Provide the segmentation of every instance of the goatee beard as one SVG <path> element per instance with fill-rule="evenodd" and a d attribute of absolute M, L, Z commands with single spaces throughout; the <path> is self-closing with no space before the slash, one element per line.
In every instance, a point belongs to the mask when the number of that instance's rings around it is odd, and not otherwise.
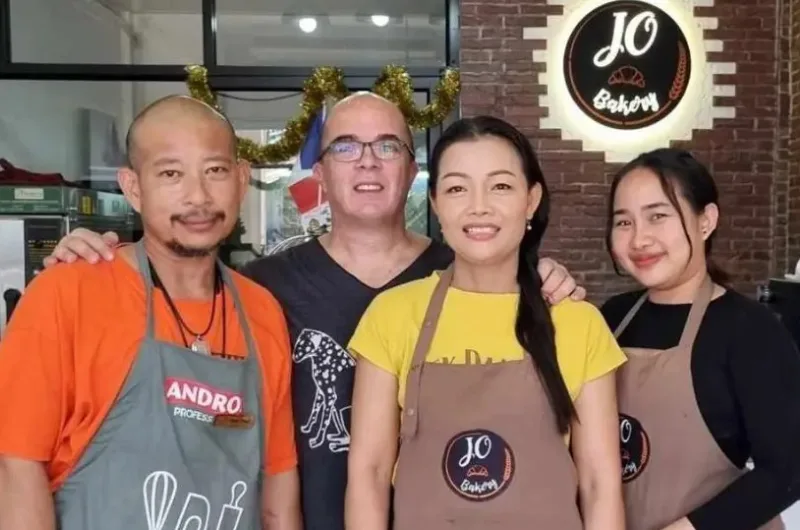
<path fill-rule="evenodd" d="M 169 250 L 179 257 L 186 258 L 202 258 L 207 257 L 214 253 L 220 246 L 220 243 L 214 245 L 209 247 L 187 247 L 176 241 L 172 240 L 167 243 L 166 245 Z"/>

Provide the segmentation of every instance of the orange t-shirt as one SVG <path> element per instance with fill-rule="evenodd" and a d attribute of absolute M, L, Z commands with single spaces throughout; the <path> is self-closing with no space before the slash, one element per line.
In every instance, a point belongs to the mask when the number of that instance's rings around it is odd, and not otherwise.
<path fill-rule="evenodd" d="M 62 484 L 102 424 L 124 383 L 144 335 L 146 310 L 144 284 L 138 272 L 118 254 L 115 260 L 94 265 L 84 262 L 62 264 L 44 271 L 28 285 L 0 342 L 0 454 L 44 462 L 54 491 Z M 291 355 L 287 326 L 280 306 L 268 291 L 240 275 L 232 273 L 259 355 L 264 393 L 264 422 L 266 427 L 265 472 L 271 475 L 290 470 L 297 465 L 290 387 Z M 180 329 L 161 291 L 154 290 L 154 313 L 157 339 L 183 345 Z M 230 292 L 226 292 L 226 354 L 244 357 L 248 351 L 234 308 Z M 174 300 L 186 326 L 195 331 L 205 330 L 210 316 L 211 301 Z M 221 297 L 220 293 L 213 326 L 206 339 L 214 352 L 222 352 Z"/>

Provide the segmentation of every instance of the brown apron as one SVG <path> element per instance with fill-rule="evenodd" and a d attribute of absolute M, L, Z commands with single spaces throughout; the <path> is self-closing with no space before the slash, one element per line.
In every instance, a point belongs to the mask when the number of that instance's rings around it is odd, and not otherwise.
<path fill-rule="evenodd" d="M 701 287 L 692 305 L 678 346 L 666 350 L 623 348 L 629 360 L 617 371 L 622 468 L 627 530 L 659 530 L 682 518 L 711 499 L 746 472 L 734 466 L 721 450 L 707 427 L 696 402 L 691 371 L 692 349 L 704 315 L 712 297 L 714 284 L 708 278 Z M 646 292 L 630 310 L 615 331 L 615 337 L 619 338 L 648 297 Z M 784 526 L 779 517 L 760 528 L 764 530 L 782 530 Z"/>
<path fill-rule="evenodd" d="M 577 503 L 577 474 L 563 436 L 559 432 L 544 388 L 530 359 L 509 362 L 457 365 L 425 362 L 454 272 L 450 266 L 441 276 L 429 303 L 408 375 L 395 483 L 394 530 L 482 529 L 525 530 L 581 530 L 583 526 Z"/>

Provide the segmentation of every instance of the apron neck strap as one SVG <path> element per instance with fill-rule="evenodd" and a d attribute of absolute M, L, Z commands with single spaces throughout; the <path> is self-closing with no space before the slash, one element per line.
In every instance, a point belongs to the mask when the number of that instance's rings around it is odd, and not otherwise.
<path fill-rule="evenodd" d="M 252 335 L 249 325 L 238 290 L 234 284 L 229 268 L 218 259 L 218 266 L 220 270 L 224 286 L 228 289 L 228 291 L 231 296 L 239 325 L 245 339 L 247 350 L 247 356 L 244 362 L 251 363 L 255 363 L 257 358 L 257 348 L 256 343 Z M 227 323 L 222 324 L 227 326 Z"/>
<path fill-rule="evenodd" d="M 706 276 L 697 293 L 691 307 L 679 344 L 680 347 L 691 348 L 696 338 L 704 316 L 712 298 L 714 287 L 712 280 L 706 274 Z"/>
<path fill-rule="evenodd" d="M 647 299 L 648 293 L 645 291 L 640 297 L 618 325 L 614 331 L 614 335 L 615 339 L 619 338 L 633 319 L 638 312 L 641 307 Z"/>
<path fill-rule="evenodd" d="M 155 335 L 155 330 L 153 306 L 153 298 L 154 284 L 150 269 L 149 262 L 144 246 L 143 239 L 141 239 L 134 244 L 136 260 L 140 275 L 143 280 L 146 297 L 146 322 L 145 339 L 153 339 Z"/>
<path fill-rule="evenodd" d="M 419 412 L 418 408 L 421 386 L 422 370 L 435 334 L 437 324 L 443 308 L 448 289 L 452 281 L 453 273 L 452 263 L 446 270 L 441 273 L 426 310 L 419 336 L 416 343 L 407 379 L 403 413 L 404 417 L 401 428 L 401 437 L 405 439 L 413 437 L 416 433 L 418 428 L 418 418 Z"/>
<path fill-rule="evenodd" d="M 711 300 L 713 293 L 714 285 L 710 278 L 706 276 L 697 293 L 693 302 L 685 325 L 680 339 L 679 346 L 684 347 L 691 347 L 693 344 L 699 331 L 700 324 Z M 628 326 L 648 297 L 648 293 L 645 292 L 628 312 L 614 331 L 615 338 L 618 339 Z"/>

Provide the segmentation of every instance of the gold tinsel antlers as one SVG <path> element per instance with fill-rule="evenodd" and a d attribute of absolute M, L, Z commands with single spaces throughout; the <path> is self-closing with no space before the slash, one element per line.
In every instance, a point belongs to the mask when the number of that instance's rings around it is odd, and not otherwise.
<path fill-rule="evenodd" d="M 283 135 L 279 141 L 262 146 L 246 138 L 238 138 L 238 151 L 241 158 L 257 165 L 285 162 L 298 154 L 314 117 L 328 100 L 338 101 L 350 94 L 344 82 L 344 75 L 341 69 L 327 66 L 316 68 L 304 84 L 302 101 L 299 114 L 287 123 Z M 417 107 L 413 100 L 414 92 L 412 82 L 405 68 L 393 65 L 385 66 L 372 88 L 373 92 L 396 103 L 406 117 L 412 129 L 423 130 L 442 123 L 455 107 L 460 87 L 459 72 L 455 69 L 447 69 L 436 85 L 431 103 L 421 108 Z M 185 68 L 188 74 L 187 85 L 191 96 L 220 110 L 216 96 L 209 87 L 207 71 L 203 66 L 191 65 Z"/>

